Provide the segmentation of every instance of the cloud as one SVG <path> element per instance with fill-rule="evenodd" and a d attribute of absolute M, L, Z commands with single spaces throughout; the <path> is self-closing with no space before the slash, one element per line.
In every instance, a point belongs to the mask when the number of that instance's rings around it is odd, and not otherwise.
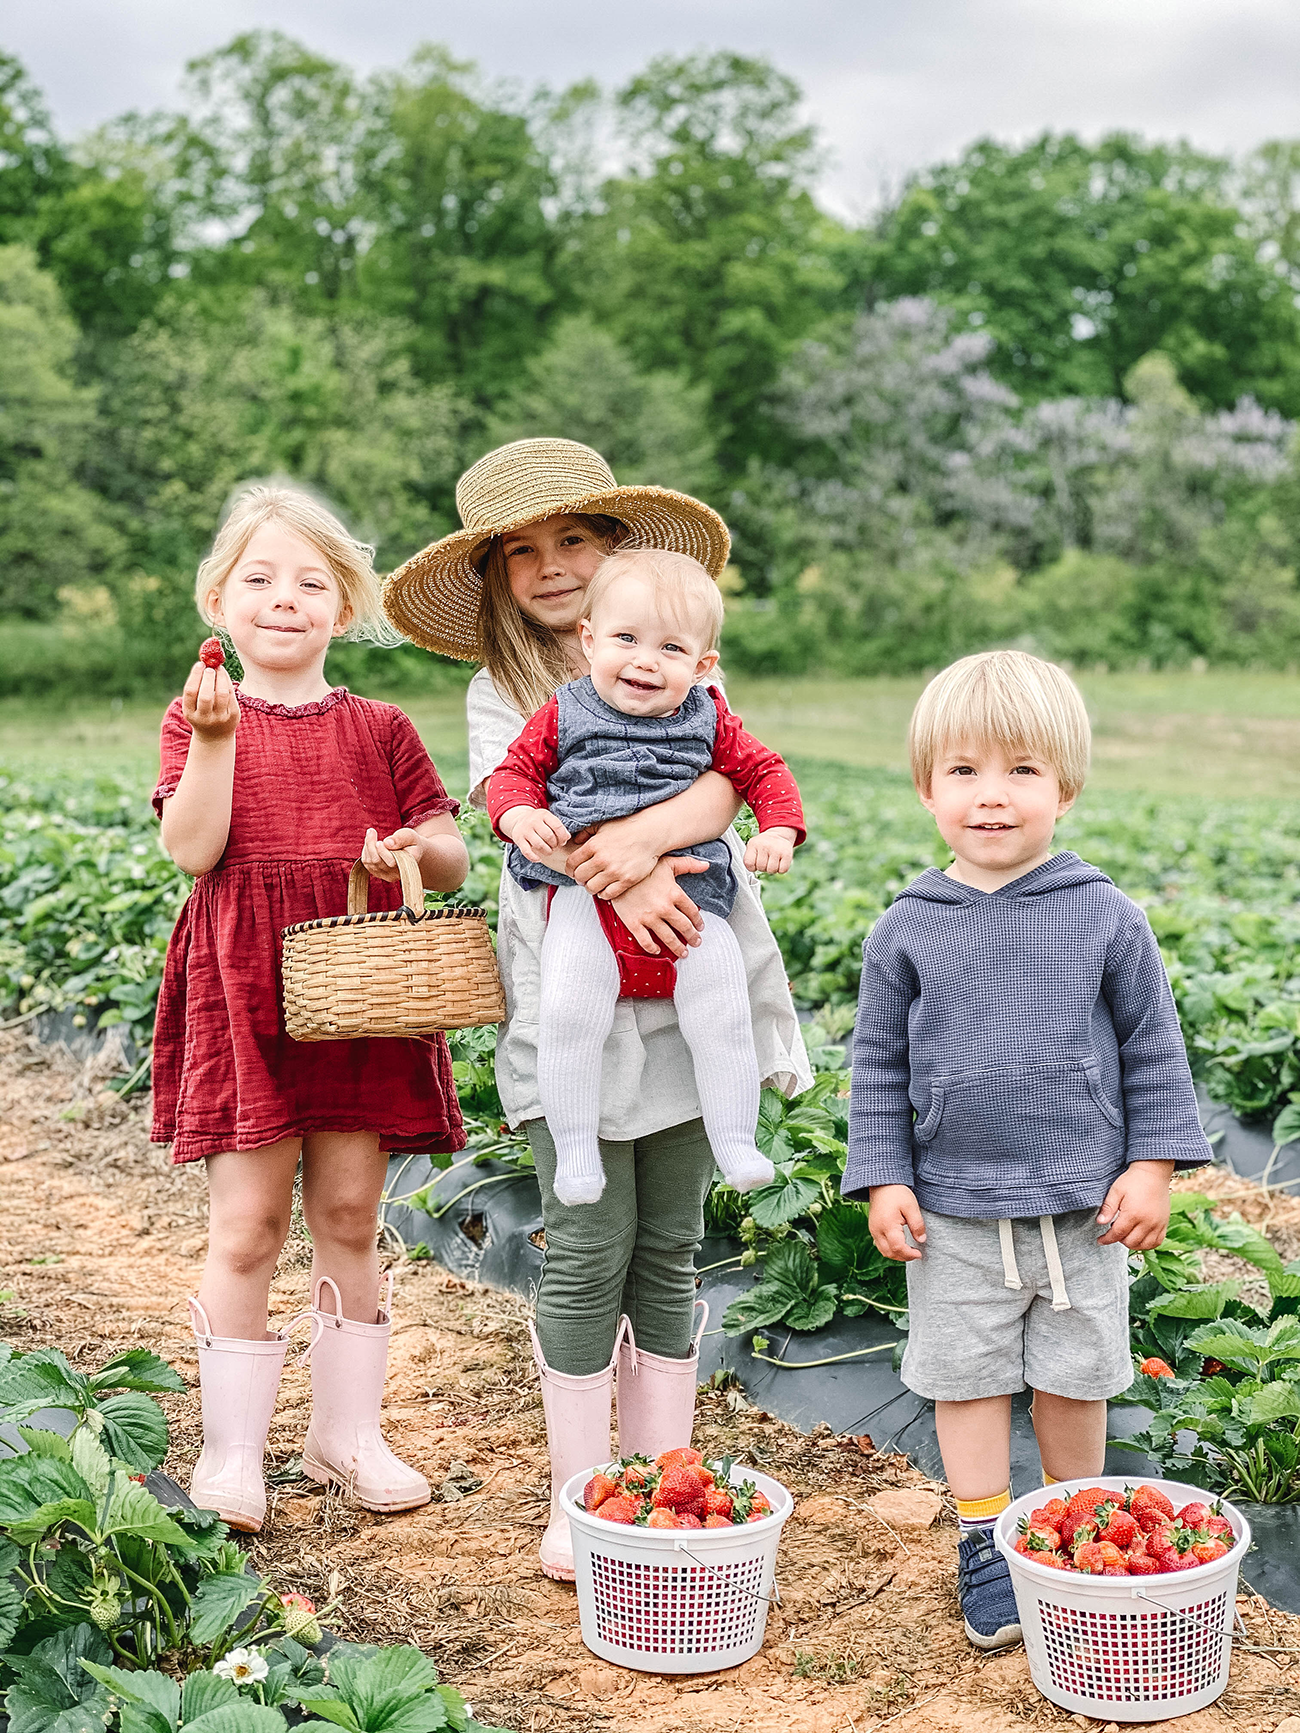
<path fill-rule="evenodd" d="M 1300 9 L 1290 0 L 797 0 L 641 0 L 635 8 L 588 0 L 477 0 L 473 6 L 416 6 L 408 0 L 209 0 L 201 7 L 158 0 L 9 0 L 0 36 L 45 91 L 61 130 L 75 134 L 124 110 L 175 106 L 184 62 L 245 30 L 273 26 L 362 71 L 400 63 L 420 40 L 440 40 L 491 77 L 561 85 L 588 75 L 615 86 L 657 53 L 725 47 L 768 56 L 797 79 L 830 152 L 822 197 L 845 215 L 862 215 L 908 171 L 956 152 L 982 133 L 1023 140 L 1046 128 L 1078 130 L 1089 136 L 1119 128 L 1235 152 L 1295 131 L 1295 74 L 1300 61 Z"/>

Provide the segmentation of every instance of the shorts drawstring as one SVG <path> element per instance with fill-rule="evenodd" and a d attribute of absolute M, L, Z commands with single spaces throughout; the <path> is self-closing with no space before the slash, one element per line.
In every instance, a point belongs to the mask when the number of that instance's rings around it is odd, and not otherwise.
<path fill-rule="evenodd" d="M 1039 1218 L 1040 1227 L 1052 1293 L 1052 1310 L 1059 1311 L 1072 1308 L 1066 1291 L 1065 1278 L 1054 1228 L 1053 1218 L 1048 1214 Z"/>
<path fill-rule="evenodd" d="M 1001 1219 L 998 1224 L 1004 1275 L 1004 1287 L 1018 1290 L 1024 1287 L 1016 1264 L 1012 1232 L 1012 1223 L 1010 1219 Z"/>
<path fill-rule="evenodd" d="M 1051 1289 L 1053 1311 L 1071 1309 L 1052 1216 L 1046 1215 L 1038 1218 Z M 1000 1219 L 998 1225 L 1005 1287 L 1019 1291 L 1023 1286 L 1015 1258 L 1011 1219 Z"/>

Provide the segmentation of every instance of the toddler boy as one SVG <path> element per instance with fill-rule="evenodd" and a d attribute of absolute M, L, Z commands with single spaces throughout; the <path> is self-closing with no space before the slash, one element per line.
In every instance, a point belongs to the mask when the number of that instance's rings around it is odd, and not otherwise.
<path fill-rule="evenodd" d="M 854 1043 L 846 1197 L 870 1201 L 870 1232 L 882 1255 L 906 1262 L 911 1325 L 901 1375 L 910 1389 L 935 1403 L 937 1436 L 960 1520 L 959 1589 L 968 1637 L 991 1650 L 1021 1636 L 1008 1570 L 992 1544 L 991 1525 L 1010 1500 L 1010 1397 L 1028 1386 L 1045 1481 L 1086 1481 L 1103 1471 L 1107 1401 L 1130 1384 L 1127 1253 L 1155 1248 L 1166 1232 L 1172 1171 L 1210 1161 L 1170 987 L 1146 915 L 1102 873 L 1069 851 L 1051 854 L 1054 825 L 1078 797 L 1087 771 L 1091 733 L 1081 694 L 1061 669 L 1022 652 L 998 651 L 959 660 L 929 683 L 913 715 L 908 743 L 915 786 L 955 859 L 946 870 L 928 869 L 901 893 L 867 938 Z"/>

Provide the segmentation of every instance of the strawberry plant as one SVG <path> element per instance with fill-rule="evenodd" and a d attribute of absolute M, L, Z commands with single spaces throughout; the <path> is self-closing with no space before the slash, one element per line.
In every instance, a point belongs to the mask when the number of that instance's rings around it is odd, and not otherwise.
<path fill-rule="evenodd" d="M 303 1595 L 276 1593 L 259 1579 L 217 1515 L 150 1491 L 145 1475 L 167 1451 L 167 1423 L 151 1393 L 185 1388 L 173 1370 L 146 1350 L 132 1350 L 84 1375 L 51 1349 L 19 1353 L 0 1347 L 0 1419 L 16 1429 L 22 1449 L 0 1459 L 0 1700 L 14 1733 L 84 1733 L 102 1727 L 132 1733 L 270 1733 L 287 1725 L 284 1708 L 293 1709 L 298 1724 L 347 1727 L 358 1733 L 401 1727 L 412 1733 L 481 1733 L 457 1691 L 439 1683 L 425 1656 L 410 1648 L 375 1649 L 339 1643 L 321 1660 L 304 1644 L 322 1640 L 318 1612 Z M 65 1433 L 26 1423 L 53 1409 L 64 1411 L 73 1423 Z"/>

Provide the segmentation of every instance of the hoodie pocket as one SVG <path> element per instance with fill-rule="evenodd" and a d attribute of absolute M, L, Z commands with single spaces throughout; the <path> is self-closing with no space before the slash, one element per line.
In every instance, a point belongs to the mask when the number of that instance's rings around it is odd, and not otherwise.
<path fill-rule="evenodd" d="M 1088 1059 L 964 1072 L 934 1079 L 930 1108 L 915 1128 L 917 1177 L 921 1179 L 976 1190 L 1002 1190 L 1018 1181 L 1030 1186 L 1109 1177 L 1123 1160 L 1125 1141 L 1123 1114 L 1105 1094 L 1095 1061 Z"/>

